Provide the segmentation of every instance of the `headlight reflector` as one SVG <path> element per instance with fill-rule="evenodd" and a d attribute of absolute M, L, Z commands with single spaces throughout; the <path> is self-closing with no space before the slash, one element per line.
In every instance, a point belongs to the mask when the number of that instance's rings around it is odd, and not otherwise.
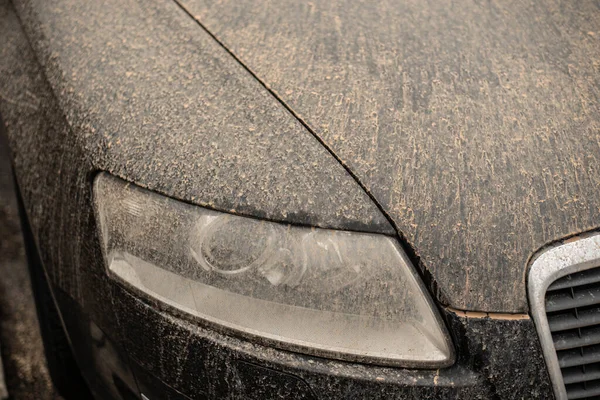
<path fill-rule="evenodd" d="M 237 216 L 187 204 L 143 189 L 103 173 L 95 180 L 95 202 L 104 252 L 109 273 L 146 294 L 198 318 L 214 328 L 240 334 L 251 339 L 300 352 L 362 362 L 413 367 L 442 367 L 452 362 L 453 354 L 448 335 L 428 295 L 402 250 L 394 239 L 383 235 L 300 227 Z"/>

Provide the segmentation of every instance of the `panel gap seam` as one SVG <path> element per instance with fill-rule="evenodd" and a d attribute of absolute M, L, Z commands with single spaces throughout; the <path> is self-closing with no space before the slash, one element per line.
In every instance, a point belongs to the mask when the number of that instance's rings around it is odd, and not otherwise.
<path fill-rule="evenodd" d="M 264 88 L 321 144 L 357 183 L 372 201 L 398 234 L 402 240 L 408 246 L 414 251 L 389 215 L 383 208 L 370 191 L 362 182 L 358 177 L 349 167 L 345 162 L 342 161 L 332 149 L 310 126 L 302 117 L 298 114 L 265 82 L 231 50 L 190 11 L 181 0 L 173 0 L 179 7 L 183 11 L 199 25 L 204 32 L 205 32 L 237 62 L 241 66 Z"/>

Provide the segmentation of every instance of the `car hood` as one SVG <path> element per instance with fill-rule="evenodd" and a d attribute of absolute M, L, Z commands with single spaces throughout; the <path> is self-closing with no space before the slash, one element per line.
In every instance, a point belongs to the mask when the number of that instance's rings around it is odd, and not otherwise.
<path fill-rule="evenodd" d="M 592 1 L 562 3 L 532 0 L 519 2 L 469 2 L 458 7 L 454 2 L 385 0 L 377 2 L 315 0 L 308 2 L 268 0 L 257 6 L 253 0 L 183 0 L 183 7 L 303 121 L 357 177 L 385 211 L 439 285 L 439 295 L 455 308 L 486 311 L 522 312 L 527 310 L 525 287 L 528 259 L 547 243 L 600 225 L 600 132 L 599 88 L 600 80 L 600 11 Z"/>

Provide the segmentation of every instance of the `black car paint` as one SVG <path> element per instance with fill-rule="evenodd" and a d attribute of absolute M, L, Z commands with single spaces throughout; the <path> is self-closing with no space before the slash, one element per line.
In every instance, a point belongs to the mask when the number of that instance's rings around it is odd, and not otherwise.
<path fill-rule="evenodd" d="M 119 140 L 120 128 L 132 135 L 137 131 L 125 122 L 127 115 L 116 121 L 110 119 L 128 99 L 109 92 L 113 83 L 98 83 L 106 69 L 87 53 L 79 70 L 64 69 L 73 60 L 55 51 L 64 49 L 74 52 L 81 39 L 63 32 L 83 6 L 92 8 L 78 27 L 80 34 L 90 34 L 90 24 L 116 17 L 117 6 L 33 1 L 17 3 L 18 14 L 31 42 L 33 51 L 10 4 L 5 0 L 1 0 L 0 29 L 5 42 L 0 49 L 0 111 L 7 127 L 15 171 L 32 229 L 79 362 L 94 393 L 107 398 L 132 390 L 151 390 L 148 398 L 229 398 L 294 396 L 308 398 L 552 398 L 551 389 L 532 320 L 471 318 L 440 308 L 455 342 L 458 360 L 453 367 L 435 371 L 386 368 L 321 359 L 273 349 L 205 329 L 199 321 L 192 320 L 111 281 L 105 271 L 92 207 L 91 182 L 97 170 L 105 170 L 173 197 L 217 208 L 218 200 L 239 192 L 229 190 L 222 197 L 215 191 L 203 192 L 192 176 L 179 177 L 177 167 L 199 172 L 207 166 L 197 165 L 188 158 L 178 159 L 182 164 L 161 166 L 162 143 L 172 108 L 153 103 L 152 112 L 163 112 L 163 127 L 143 126 L 140 132 L 150 135 L 136 139 L 139 146 L 130 151 Z M 318 163 L 311 174 L 285 168 L 286 158 L 278 158 L 285 179 L 271 181 L 285 185 L 272 195 L 250 185 L 241 188 L 251 194 L 245 198 L 264 199 L 264 204 L 252 203 L 252 208 L 234 207 L 236 212 L 246 212 L 277 220 L 339 228 L 375 231 L 391 234 L 390 227 L 360 188 L 315 141 L 306 153 Z M 174 3 L 148 3 L 144 10 L 132 3 L 130 12 L 149 13 L 155 20 L 145 25 L 155 31 L 184 29 L 182 42 L 192 40 L 186 30 L 198 29 Z M 186 155 L 194 154 L 194 140 L 172 144 L 174 153 L 180 145 Z M 292 213 L 297 204 L 323 204 L 325 195 L 329 206 L 308 208 L 300 213 Z M 90 87 L 75 82 L 82 71 L 92 72 Z M 102 374 L 98 357 L 115 359 Z M 259 112 L 247 121 L 260 130 Z M 256 94 L 266 107 L 278 107 L 276 102 L 269 106 L 264 94 Z M 238 173 L 221 177 L 226 182 L 239 179 Z M 93 347 L 100 341 L 111 357 Z M 311 140 L 311 136 L 299 129 L 303 140 Z M 164 41 L 177 34 L 158 34 Z M 110 31 L 115 42 L 125 39 Z M 334 188 L 340 197 L 327 197 Z M 265 91 L 259 84 L 253 87 L 256 92 Z M 203 200 L 195 197 L 194 191 L 204 194 Z M 205 199 L 215 194 L 214 204 Z M 176 70 L 169 73 L 178 80 Z"/>

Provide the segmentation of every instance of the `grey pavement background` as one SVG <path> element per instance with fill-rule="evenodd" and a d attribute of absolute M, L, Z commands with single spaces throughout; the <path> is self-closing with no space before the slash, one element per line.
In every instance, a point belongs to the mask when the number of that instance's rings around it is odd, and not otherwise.
<path fill-rule="evenodd" d="M 38 400 L 61 399 L 52 386 L 45 362 L 43 349 L 25 258 L 8 156 L 8 150 L 3 140 L 0 139 L 0 348 L 7 388 L 11 399 Z"/>

